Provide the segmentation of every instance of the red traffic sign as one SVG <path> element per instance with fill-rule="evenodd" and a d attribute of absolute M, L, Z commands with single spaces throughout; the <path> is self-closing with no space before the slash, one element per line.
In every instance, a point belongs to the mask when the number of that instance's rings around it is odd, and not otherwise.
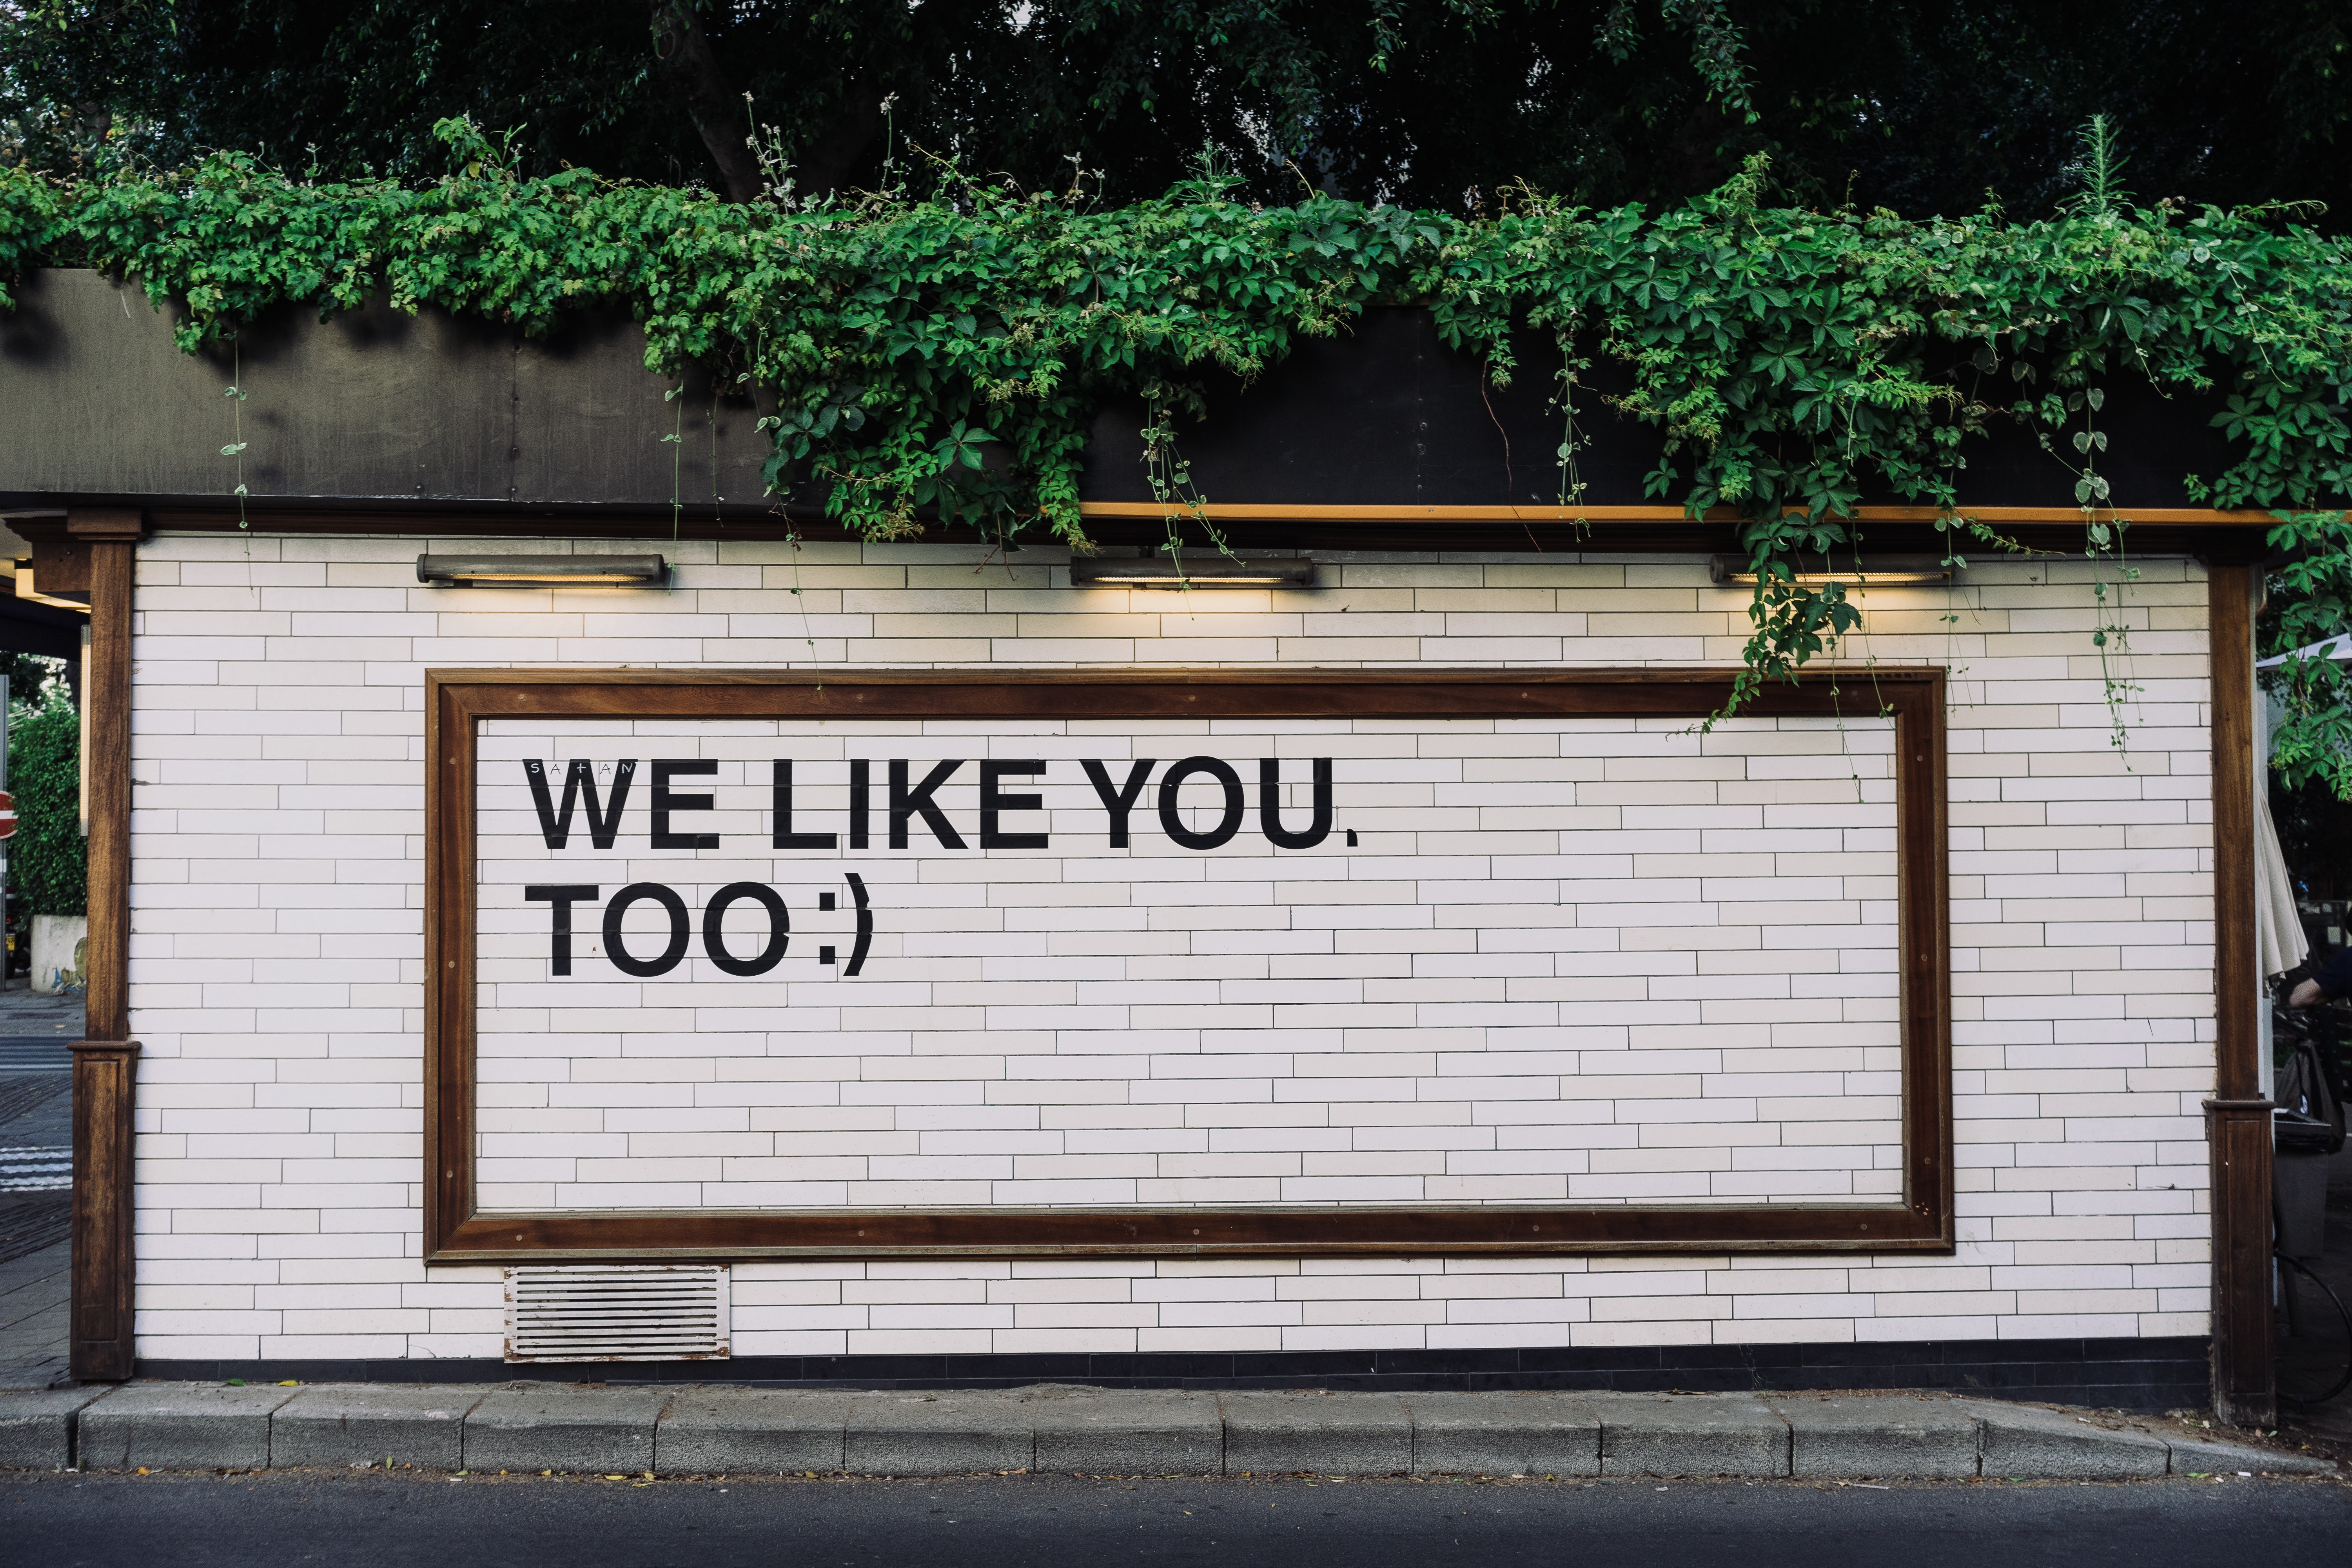
<path fill-rule="evenodd" d="M 18 820 L 12 794 L 0 790 L 0 840 L 4 840 L 12 836 L 17 829 Z"/>

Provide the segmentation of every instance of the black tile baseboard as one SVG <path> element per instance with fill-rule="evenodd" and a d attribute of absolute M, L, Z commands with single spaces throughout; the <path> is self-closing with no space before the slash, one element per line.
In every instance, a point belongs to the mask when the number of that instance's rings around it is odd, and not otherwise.
<path fill-rule="evenodd" d="M 493 1359 L 195 1361 L 140 1359 L 139 1377 L 184 1381 L 452 1383 L 530 1380 L 640 1384 L 674 1383 L 856 1389 L 1006 1387 L 1042 1382 L 1204 1390 L 1295 1387 L 1394 1392 L 1522 1389 L 1720 1392 L 1920 1388 L 2016 1399 L 2153 1411 L 2208 1405 L 2210 1342 L 2195 1337 L 1696 1346 L 1331 1352 L 1259 1353 L 746 1356 L 721 1362 L 513 1363 Z"/>

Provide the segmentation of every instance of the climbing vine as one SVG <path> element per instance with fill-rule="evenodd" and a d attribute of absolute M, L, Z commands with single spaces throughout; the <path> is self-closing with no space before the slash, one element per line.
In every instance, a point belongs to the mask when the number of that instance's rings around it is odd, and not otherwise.
<path fill-rule="evenodd" d="M 1079 169 L 1066 190 L 1022 192 L 919 157 L 883 192 L 801 203 L 780 174 L 752 204 L 571 172 L 523 180 L 472 124 L 443 122 L 451 172 L 432 184 L 315 184 L 225 153 L 186 171 L 120 170 L 65 185 L 19 169 L 0 174 L 0 309 L 11 279 L 37 264 L 105 268 L 176 306 L 184 349 L 226 338 L 271 306 L 442 308 L 544 333 L 573 310 L 625 310 L 645 324 L 648 370 L 673 379 L 696 365 L 761 403 L 773 491 L 822 499 L 832 518 L 870 540 L 967 525 L 1004 542 L 1034 533 L 1087 550 L 1076 481 L 1094 414 L 1116 396 L 1144 402 L 1153 486 L 1171 509 L 1198 508 L 1178 447 L 1223 374 L 1247 380 L 1375 305 L 1419 305 L 1499 384 L 1526 374 L 1559 387 L 1561 499 L 1577 505 L 1577 419 L 1604 400 L 1595 364 L 1622 377 L 1606 401 L 1664 437 L 1649 491 L 1696 512 L 1731 507 L 1758 576 L 1744 688 L 1794 676 L 1860 623 L 1839 584 L 1799 581 L 1797 560 L 1853 552 L 1864 500 L 1931 508 L 1958 552 L 2008 544 L 1958 505 L 1969 451 L 2004 422 L 2027 427 L 2068 468 L 2101 578 L 2100 637 L 2122 635 L 2123 521 L 2106 509 L 2105 396 L 2126 381 L 2211 402 L 2235 461 L 2188 482 L 2201 503 L 2279 512 L 2282 536 L 2339 595 L 2352 586 L 2352 533 L 2337 510 L 2352 489 L 2352 257 L 2298 212 L 2137 204 L 2114 185 L 2103 145 L 2068 211 L 2017 222 L 1995 208 L 1952 219 L 1771 206 L 1761 157 L 1712 195 L 1670 211 L 1591 210 L 1515 188 L 1476 219 L 1306 194 L 1290 207 L 1251 205 L 1210 163 L 1160 200 L 1104 208 Z M 2283 738 L 2337 754 L 2339 787 L 2352 793 L 2352 710 L 2333 687 L 2337 734 Z"/>

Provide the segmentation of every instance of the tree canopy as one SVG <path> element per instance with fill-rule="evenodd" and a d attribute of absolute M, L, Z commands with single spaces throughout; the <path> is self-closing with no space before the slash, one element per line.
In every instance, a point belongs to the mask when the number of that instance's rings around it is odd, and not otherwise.
<path fill-rule="evenodd" d="M 1114 203 L 1157 195 L 1181 179 L 1205 143 L 1264 201 L 1293 201 L 1305 184 L 1334 196 L 1472 213 L 1514 184 L 1593 205 L 1676 204 L 1719 186 L 1758 152 L 1770 154 L 1780 195 L 1799 205 L 1882 206 L 1913 216 L 1979 211 L 1989 193 L 2012 212 L 2041 214 L 2070 187 L 2075 128 L 2097 112 L 2115 126 L 2140 195 L 2228 205 L 2307 199 L 2350 214 L 2349 0 L 0 0 L 0 160 L 64 173 L 116 154 L 175 166 L 213 150 L 241 151 L 297 174 L 429 179 L 446 167 L 432 125 L 458 114 L 504 134 L 527 175 L 582 165 L 609 176 L 753 195 L 761 177 L 744 142 L 753 124 L 772 127 L 801 193 L 881 184 L 884 160 L 913 144 L 1029 189 L 1067 186 L 1078 168 Z"/>
<path fill-rule="evenodd" d="M 1146 399 L 1155 484 L 1175 528 L 1186 489 L 1169 411 L 1199 411 L 1211 366 L 1246 377 L 1373 304 L 1418 304 L 1503 377 L 1516 326 L 1544 335 L 1565 408 L 1596 353 L 1635 371 L 1619 408 L 1665 435 L 1653 493 L 1735 508 L 1759 577 L 1744 685 L 1795 673 L 1859 620 L 1840 587 L 1798 582 L 1796 553 L 1859 546 L 1853 505 L 1865 479 L 1944 513 L 1955 546 L 2014 547 L 1953 507 L 1962 447 L 2003 418 L 2035 432 L 2074 472 L 2095 584 L 2109 707 L 2128 706 L 2123 531 L 2098 469 L 2105 381 L 2125 375 L 2209 398 L 2238 459 L 2191 493 L 2280 513 L 2265 652 L 2341 631 L 2352 591 L 2352 260 L 2345 247 L 2349 0 L 649 0 L 641 7 L 548 0 L 0 0 L 0 285 L 41 264 L 105 267 L 181 305 L 186 347 L 289 302 L 333 311 L 377 296 L 543 329 L 564 310 L 624 309 L 646 326 L 649 367 L 669 375 L 698 363 L 761 397 L 778 493 L 814 484 L 835 517 L 871 539 L 963 521 L 1001 537 L 1039 525 L 1084 549 L 1073 477 L 1093 411 L 1112 393 Z M 2319 660 L 2278 670 L 2277 773 L 2352 796 L 2352 671 Z M 1572 412 L 1562 446 L 1561 502 L 1574 504 Z"/>

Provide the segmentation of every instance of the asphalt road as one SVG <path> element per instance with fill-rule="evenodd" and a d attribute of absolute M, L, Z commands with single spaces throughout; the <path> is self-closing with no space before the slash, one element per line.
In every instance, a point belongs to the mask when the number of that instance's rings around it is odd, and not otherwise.
<path fill-rule="evenodd" d="M 1808 1483 L 1455 1483 L 1216 1479 L 1120 1481 L 1034 1476 L 941 1481 L 598 1480 L 299 1472 L 233 1477 L 17 1475 L 0 1479 L 0 1537 L 8 1563 L 40 1568 L 86 1564 L 189 1565 L 562 1564 L 569 1568 L 855 1568 L 1117 1563 L 1360 1568 L 1380 1564 L 1591 1564 L 1598 1568 L 1816 1568 L 1850 1563 L 1877 1568 L 2099 1568 L 2109 1563 L 2339 1568 L 2352 1560 L 2352 1486 L 2336 1480 L 1917 1485 L 1880 1489 Z"/>

